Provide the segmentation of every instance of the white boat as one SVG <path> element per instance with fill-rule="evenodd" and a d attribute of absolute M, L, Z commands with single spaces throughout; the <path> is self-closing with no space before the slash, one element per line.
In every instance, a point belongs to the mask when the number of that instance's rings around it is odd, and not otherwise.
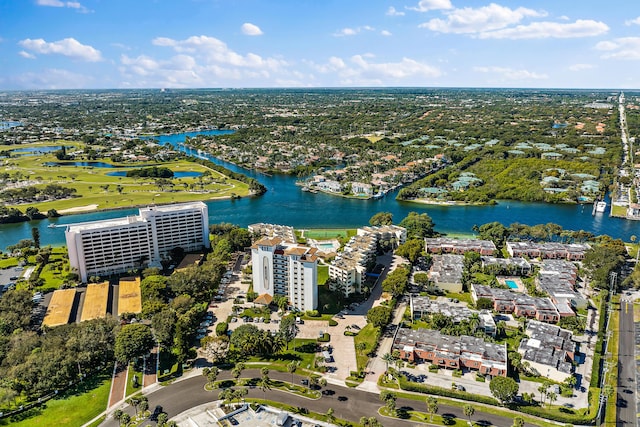
<path fill-rule="evenodd" d="M 56 228 L 56 225 L 54 224 L 50 224 L 49 223 L 48 228 Z"/>
<path fill-rule="evenodd" d="M 603 201 L 598 201 L 596 205 L 596 207 L 595 211 L 599 213 L 604 213 L 607 207 L 607 202 Z"/>

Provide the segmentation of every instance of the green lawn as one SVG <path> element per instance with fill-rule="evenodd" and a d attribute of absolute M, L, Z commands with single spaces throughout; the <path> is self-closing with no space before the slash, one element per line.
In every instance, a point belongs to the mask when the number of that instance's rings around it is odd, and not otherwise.
<path fill-rule="evenodd" d="M 12 267 L 18 266 L 18 259 L 14 257 L 8 257 L 10 258 L 6 258 L 0 259 L 0 269 L 4 269 Z"/>
<path fill-rule="evenodd" d="M 82 425 L 97 416 L 106 409 L 111 383 L 111 377 L 110 372 L 106 373 L 84 381 L 77 391 L 66 393 L 58 399 L 49 400 L 39 408 L 32 409 L 15 417 L 0 420 L 0 425 L 10 425 L 14 427 L 56 427 L 63 426 L 76 427 Z"/>
<path fill-rule="evenodd" d="M 8 159 L 8 166 L 32 180 L 35 187 L 43 187 L 53 183 L 67 187 L 76 188 L 78 197 L 69 199 L 29 204 L 36 207 L 42 212 L 52 209 L 60 210 L 97 204 L 97 209 L 109 209 L 154 203 L 168 203 L 210 199 L 235 195 L 244 196 L 249 195 L 248 184 L 234 180 L 218 172 L 196 163 L 183 160 L 164 163 L 142 164 L 136 166 L 142 167 L 156 165 L 166 167 L 175 172 L 187 171 L 200 172 L 210 172 L 210 178 L 193 177 L 175 178 L 170 180 L 171 186 L 159 187 L 154 179 L 108 176 L 108 173 L 126 171 L 129 164 L 115 165 L 115 168 L 84 167 L 71 165 L 45 166 L 46 162 L 59 162 L 52 153 L 38 156 L 27 156 Z M 10 146 L 0 146 L 0 150 L 14 148 Z M 100 161 L 113 164 L 109 159 L 100 159 Z M 50 142 L 45 145 L 60 144 L 63 142 Z M 37 146 L 33 144 L 24 144 L 24 147 Z M 75 143 L 65 143 L 69 148 Z M 26 206 L 15 206 L 23 210 Z"/>
<path fill-rule="evenodd" d="M 359 343 L 365 343 L 365 349 L 361 351 L 356 351 L 357 364 L 358 370 L 365 368 L 368 362 L 369 357 L 366 355 L 376 346 L 378 335 L 379 330 L 370 323 L 368 323 L 365 327 L 361 329 L 359 333 L 354 337 L 354 344 L 357 350 Z"/>
<path fill-rule="evenodd" d="M 327 239 L 338 238 L 351 237 L 355 235 L 357 231 L 353 229 L 312 229 L 304 231 L 304 238 L 321 239 Z"/>
<path fill-rule="evenodd" d="M 329 277 L 329 272 L 328 274 L 329 266 L 327 265 L 318 265 L 317 269 L 318 279 L 318 285 L 324 285 L 328 279 Z"/>
<path fill-rule="evenodd" d="M 143 379 L 142 371 L 137 371 L 133 364 L 129 364 L 128 380 L 126 386 L 125 397 L 128 397 L 135 393 L 139 392 L 141 390 L 141 386 Z M 138 386 L 134 387 L 133 379 L 134 375 L 138 377 Z"/>
<path fill-rule="evenodd" d="M 469 292 L 459 293 L 448 292 L 445 296 L 448 298 L 457 299 L 462 302 L 466 302 L 468 305 L 472 305 L 473 303 L 471 295 Z"/>

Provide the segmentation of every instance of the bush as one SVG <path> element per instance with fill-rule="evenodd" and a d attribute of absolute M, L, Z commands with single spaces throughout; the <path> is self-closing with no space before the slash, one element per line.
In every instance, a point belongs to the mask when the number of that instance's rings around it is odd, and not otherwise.
<path fill-rule="evenodd" d="M 338 322 L 333 319 L 330 319 L 329 322 L 329 326 L 337 326 L 338 324 Z"/>
<path fill-rule="evenodd" d="M 467 392 L 426 385 L 408 381 L 404 376 L 400 376 L 398 380 L 401 389 L 408 391 L 437 395 L 454 398 L 483 403 L 495 406 L 499 406 L 499 402 L 495 399 L 491 397 L 481 395 L 477 395 Z"/>
<path fill-rule="evenodd" d="M 585 415 L 578 415 L 574 413 L 562 413 L 554 412 L 542 407 L 536 406 L 517 405 L 507 405 L 510 409 L 531 415 L 559 422 L 572 424 L 575 425 L 587 425 L 593 422 L 593 416 Z"/>
<path fill-rule="evenodd" d="M 225 322 L 221 322 L 217 324 L 215 329 L 217 337 L 218 336 L 227 336 L 228 328 L 228 324 Z"/>
<path fill-rule="evenodd" d="M 316 340 L 319 342 L 329 342 L 330 340 L 330 334 L 328 333 L 323 333 L 323 335 Z"/>
<path fill-rule="evenodd" d="M 318 310 L 308 310 L 310 311 L 306 311 L 306 315 L 309 317 L 320 317 L 320 314 Z"/>

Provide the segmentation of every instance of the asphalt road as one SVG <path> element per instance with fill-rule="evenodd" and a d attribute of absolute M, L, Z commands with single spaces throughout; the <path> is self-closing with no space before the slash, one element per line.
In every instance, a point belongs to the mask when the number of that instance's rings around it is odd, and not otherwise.
<path fill-rule="evenodd" d="M 619 322 L 619 346 L 618 369 L 618 386 L 616 400 L 617 411 L 616 412 L 616 426 L 636 427 L 637 418 L 636 413 L 636 397 L 638 390 L 636 382 L 635 343 L 635 331 L 633 317 L 633 304 L 628 302 L 622 302 L 621 306 Z"/>
<path fill-rule="evenodd" d="M 264 392 L 258 388 L 250 389 L 248 397 L 267 399 L 284 403 L 296 407 L 303 407 L 313 412 L 326 413 L 329 408 L 333 408 L 337 417 L 356 422 L 362 417 L 376 416 L 380 420 L 384 419 L 376 411 L 384 404 L 379 400 L 379 395 L 346 387 L 329 385 L 323 389 L 328 391 L 328 395 L 316 400 L 312 400 L 289 393 L 276 390 L 268 390 Z M 159 404 L 171 418 L 193 407 L 217 400 L 219 391 L 208 392 L 203 389 L 206 381 L 204 377 L 193 377 L 161 388 L 148 395 L 151 411 Z M 512 420 L 500 416 L 480 414 L 477 408 L 476 413 L 472 418 L 473 422 L 481 422 L 486 426 L 493 426 L 507 427 L 512 425 Z M 426 406 L 424 402 L 405 399 L 397 399 L 397 407 L 425 411 Z M 460 419 L 467 420 L 461 409 L 440 404 L 438 414 L 451 414 Z M 415 426 L 415 422 L 384 418 L 385 427 L 402 427 Z M 273 371 L 268 375 L 273 379 L 291 381 L 291 374 Z M 260 371 L 256 369 L 247 369 L 243 371 L 242 377 L 260 377 Z M 118 427 L 118 423 L 110 417 L 100 425 L 106 427 Z M 229 371 L 222 371 L 218 377 L 220 379 L 230 378 Z M 294 379 L 298 384 L 305 377 L 294 375 Z M 132 415 L 134 410 L 130 407 L 123 410 Z M 141 426 L 156 425 L 148 421 Z"/>

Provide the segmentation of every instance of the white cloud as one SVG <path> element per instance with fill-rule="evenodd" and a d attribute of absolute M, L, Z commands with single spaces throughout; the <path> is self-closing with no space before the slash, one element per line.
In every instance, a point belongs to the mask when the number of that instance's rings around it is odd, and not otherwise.
<path fill-rule="evenodd" d="M 398 62 L 374 62 L 371 54 L 353 55 L 348 61 L 332 56 L 326 64 L 309 64 L 318 72 L 324 74 L 336 74 L 342 85 L 371 85 L 394 84 L 425 82 L 425 79 L 432 79 L 442 76 L 442 71 L 436 67 L 406 57 Z"/>
<path fill-rule="evenodd" d="M 62 8 L 65 7 L 75 9 L 82 12 L 87 12 L 88 10 L 81 3 L 74 1 L 49 0 L 37 0 L 35 4 L 42 6 L 54 7 L 58 7 Z"/>
<path fill-rule="evenodd" d="M 595 67 L 595 66 L 591 64 L 579 63 L 578 64 L 574 64 L 568 67 L 570 71 L 574 71 L 575 72 L 596 68 Z"/>
<path fill-rule="evenodd" d="M 492 81 L 524 81 L 548 79 L 548 75 L 537 73 L 522 69 L 515 69 L 507 67 L 501 67 L 493 66 L 487 67 L 483 66 L 473 67 L 474 71 L 481 73 L 491 74 L 495 79 Z"/>
<path fill-rule="evenodd" d="M 287 65 L 286 62 L 275 58 L 263 58 L 255 53 L 240 54 L 232 50 L 222 41 L 216 38 L 202 35 L 203 36 L 192 36 L 184 40 L 176 40 L 164 37 L 160 37 L 153 39 L 152 43 L 157 46 L 172 47 L 176 52 L 192 54 L 208 63 L 214 63 L 238 67 L 257 68 L 274 70 Z"/>
<path fill-rule="evenodd" d="M 358 34 L 364 31 L 375 31 L 375 28 L 372 27 L 368 25 L 364 25 L 366 26 L 362 26 L 355 28 L 349 28 L 351 27 L 344 28 L 333 34 L 336 37 L 353 36 Z"/>
<path fill-rule="evenodd" d="M 478 37 L 484 39 L 532 39 L 555 38 L 574 38 L 595 36 L 604 34 L 608 32 L 609 28 L 605 23 L 591 20 L 578 20 L 573 23 L 539 22 L 493 31 L 482 32 Z"/>
<path fill-rule="evenodd" d="M 457 9 L 446 13 L 446 20 L 438 18 L 432 19 L 427 22 L 419 25 L 422 28 L 426 28 L 436 32 L 464 34 L 467 33 L 477 33 L 505 28 L 518 22 L 527 17 L 537 17 L 546 16 L 546 12 L 540 12 L 530 9 L 521 7 L 517 9 L 512 9 L 492 3 L 490 5 L 478 8 L 472 8 L 468 7 Z"/>
<path fill-rule="evenodd" d="M 595 49 L 605 52 L 602 56 L 603 59 L 640 60 L 640 37 L 626 37 L 624 38 L 618 38 L 613 40 L 600 42 L 595 45 Z"/>
<path fill-rule="evenodd" d="M 414 10 L 420 12 L 426 12 L 432 10 L 452 9 L 453 7 L 450 0 L 420 0 L 416 7 L 407 7 L 407 9 Z"/>
<path fill-rule="evenodd" d="M 243 34 L 251 36 L 256 36 L 263 35 L 263 33 L 261 29 L 257 26 L 251 23 L 244 23 L 241 27 Z"/>
<path fill-rule="evenodd" d="M 640 25 L 640 16 L 630 20 L 625 21 L 625 25 L 629 26 L 632 25 Z"/>
<path fill-rule="evenodd" d="M 20 51 L 19 54 L 21 56 L 28 59 L 34 59 L 36 58 L 35 55 L 32 54 L 28 52 L 24 51 Z"/>
<path fill-rule="evenodd" d="M 386 36 L 390 36 L 393 34 L 390 31 L 386 30 L 382 30 L 380 33 L 381 35 Z"/>
<path fill-rule="evenodd" d="M 72 58 L 92 62 L 97 62 L 102 60 L 100 51 L 91 46 L 82 44 L 73 38 L 67 38 L 54 42 L 47 42 L 43 39 L 26 39 L 19 42 L 19 45 L 30 51 L 40 54 L 60 54 Z"/>
<path fill-rule="evenodd" d="M 405 12 L 400 11 L 396 10 L 393 6 L 390 6 L 386 13 L 386 15 L 391 16 L 404 16 L 405 14 Z"/>

